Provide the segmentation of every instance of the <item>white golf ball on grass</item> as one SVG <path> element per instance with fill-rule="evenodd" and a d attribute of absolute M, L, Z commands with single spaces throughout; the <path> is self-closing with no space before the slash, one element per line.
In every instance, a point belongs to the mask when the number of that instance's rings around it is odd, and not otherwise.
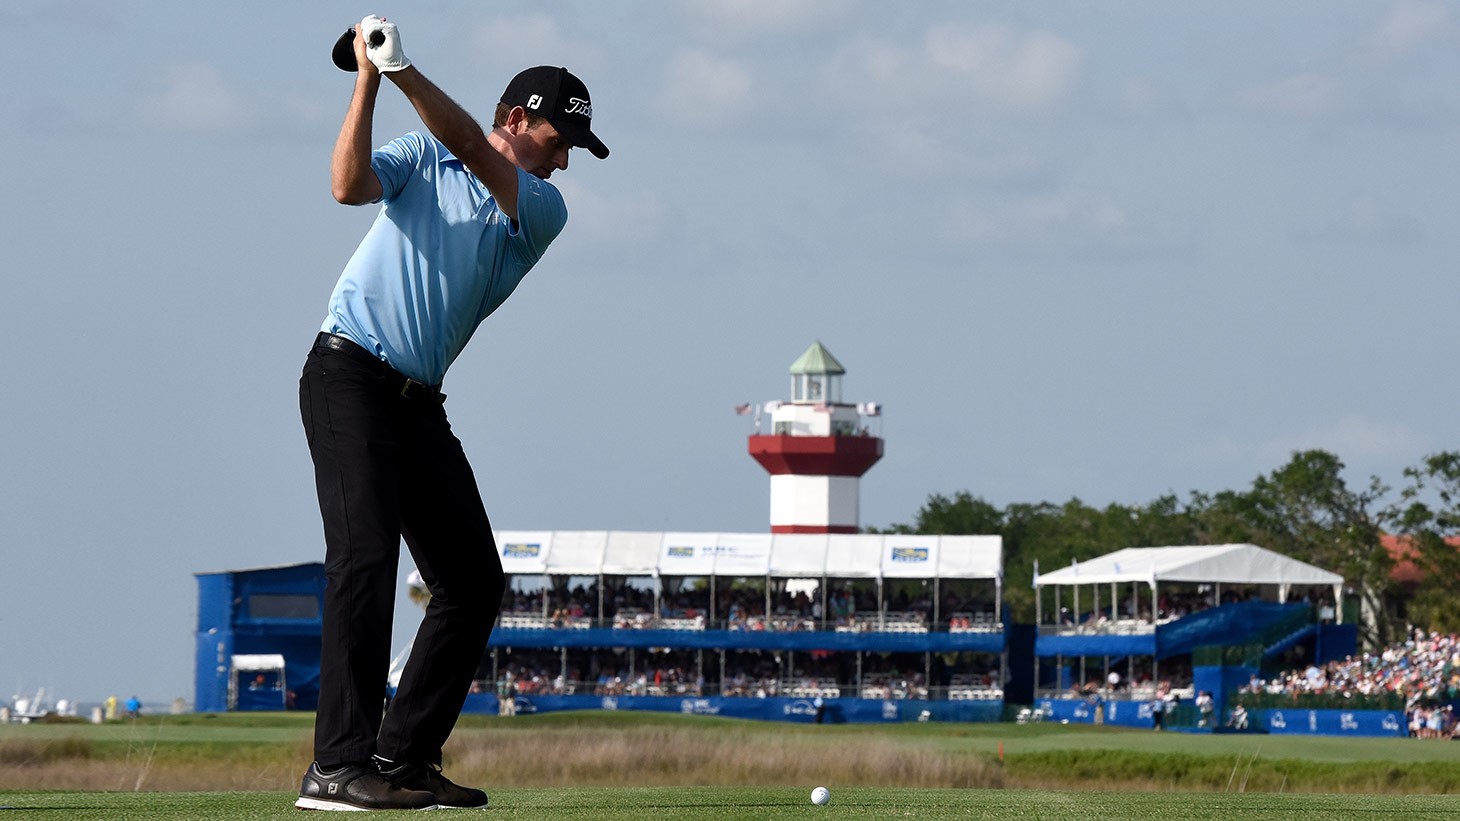
<path fill-rule="evenodd" d="M 828 789 L 824 787 L 817 787 L 811 793 L 811 800 L 814 805 L 824 805 L 830 802 L 830 793 Z"/>

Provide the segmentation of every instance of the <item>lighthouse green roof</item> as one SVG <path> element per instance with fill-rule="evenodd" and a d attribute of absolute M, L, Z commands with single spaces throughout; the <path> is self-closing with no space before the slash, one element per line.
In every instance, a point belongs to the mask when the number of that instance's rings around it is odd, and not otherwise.
<path fill-rule="evenodd" d="M 790 374 L 795 375 L 805 374 L 812 375 L 840 375 L 846 373 L 845 369 L 827 349 L 818 340 L 800 356 L 790 367 Z"/>

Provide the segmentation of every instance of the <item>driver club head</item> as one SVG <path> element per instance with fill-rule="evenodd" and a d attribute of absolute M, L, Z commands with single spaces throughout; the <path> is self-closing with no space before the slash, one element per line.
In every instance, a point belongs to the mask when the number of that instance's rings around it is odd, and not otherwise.
<path fill-rule="evenodd" d="M 355 27 L 350 27 L 345 33 L 340 36 L 334 45 L 332 52 L 332 61 L 339 69 L 355 73 L 358 69 L 353 50 L 353 42 L 355 34 Z M 378 31 L 371 33 L 370 45 L 377 48 L 384 43 L 384 34 Z"/>

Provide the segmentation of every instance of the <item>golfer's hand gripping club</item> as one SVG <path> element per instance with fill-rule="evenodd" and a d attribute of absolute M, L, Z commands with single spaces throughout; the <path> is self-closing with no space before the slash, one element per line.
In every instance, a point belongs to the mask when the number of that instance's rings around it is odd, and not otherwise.
<path fill-rule="evenodd" d="M 403 51 L 397 26 L 373 15 L 362 19 L 360 26 L 365 35 L 367 44 L 367 55 L 379 72 L 384 73 L 402 70 L 412 64 Z"/>

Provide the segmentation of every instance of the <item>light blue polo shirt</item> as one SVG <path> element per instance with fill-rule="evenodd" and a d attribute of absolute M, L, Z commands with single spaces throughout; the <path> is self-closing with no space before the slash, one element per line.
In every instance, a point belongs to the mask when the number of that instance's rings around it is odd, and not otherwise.
<path fill-rule="evenodd" d="M 334 289 L 321 330 L 349 338 L 412 379 L 430 385 L 439 384 L 480 323 L 506 300 L 566 224 L 567 211 L 560 193 L 553 185 L 518 168 L 518 217 L 515 225 L 497 206 L 489 191 L 444 145 L 428 134 L 413 131 L 372 152 L 371 164 L 383 188 L 381 212 L 347 264 Z"/>

